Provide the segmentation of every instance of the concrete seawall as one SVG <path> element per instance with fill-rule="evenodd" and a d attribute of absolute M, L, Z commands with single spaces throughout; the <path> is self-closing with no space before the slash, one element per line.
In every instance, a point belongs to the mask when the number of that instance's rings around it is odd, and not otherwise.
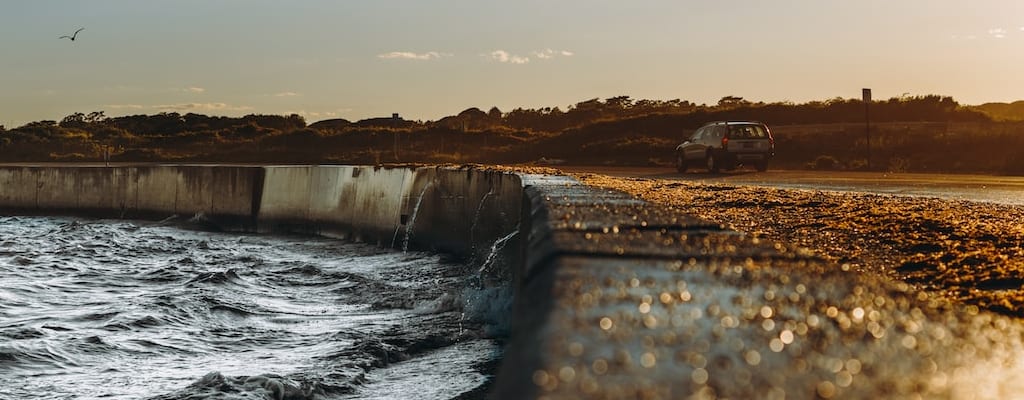
<path fill-rule="evenodd" d="M 488 271 L 488 279 L 513 283 L 515 293 L 510 336 L 492 396 L 499 399 L 640 398 L 1009 398 L 1024 392 L 1016 377 L 1024 373 L 1024 328 L 1005 317 L 955 307 L 896 283 L 847 271 L 794 246 L 762 240 L 690 216 L 684 211 L 650 204 L 619 192 L 586 187 L 568 177 L 527 175 L 477 168 L 329 166 L 128 166 L 124 167 L 0 167 L 0 212 L 11 214 L 67 214 L 117 218 L 161 219 L 172 215 L 204 219 L 227 231 L 308 233 L 377 244 L 385 247 L 432 250 L 455 254 Z"/>
<path fill-rule="evenodd" d="M 376 244 L 389 247 L 442 251 L 468 258 L 482 260 L 490 256 L 492 244 L 518 229 L 522 187 L 518 175 L 472 168 L 325 166 L 142 166 L 110 167 L 39 167 L 0 167 L 0 211 L 16 214 L 51 215 L 80 215 L 105 218 L 162 219 L 173 216 L 202 219 L 226 231 L 247 232 L 288 232 L 314 234 Z M 510 245 L 502 260 L 520 259 L 517 245 Z"/>

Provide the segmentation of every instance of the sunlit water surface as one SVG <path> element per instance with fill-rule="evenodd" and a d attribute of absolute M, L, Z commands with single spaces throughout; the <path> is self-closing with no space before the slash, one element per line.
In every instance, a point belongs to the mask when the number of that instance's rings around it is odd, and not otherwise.
<path fill-rule="evenodd" d="M 0 217 L 0 398 L 106 398 L 110 399 L 261 398 L 472 398 L 486 392 L 501 347 L 493 337 L 503 333 L 494 316 L 507 301 L 507 289 L 473 290 L 474 270 L 432 254 L 395 251 L 323 238 L 242 235 L 207 232 L 182 224 L 40 218 Z"/>

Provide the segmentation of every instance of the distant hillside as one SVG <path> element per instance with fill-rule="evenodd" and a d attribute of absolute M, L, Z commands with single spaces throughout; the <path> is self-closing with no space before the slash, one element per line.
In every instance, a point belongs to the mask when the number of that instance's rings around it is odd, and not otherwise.
<path fill-rule="evenodd" d="M 976 106 L 968 106 L 968 108 L 984 113 L 994 120 L 1001 121 L 1024 121 L 1024 100 L 1020 100 L 1012 103 L 1003 103 L 999 102 L 993 103 L 987 103 Z"/>
<path fill-rule="evenodd" d="M 315 129 L 323 131 L 334 130 L 342 130 L 352 125 L 352 123 L 348 120 L 338 118 L 340 119 L 334 119 L 322 120 L 308 125 L 308 128 Z"/>

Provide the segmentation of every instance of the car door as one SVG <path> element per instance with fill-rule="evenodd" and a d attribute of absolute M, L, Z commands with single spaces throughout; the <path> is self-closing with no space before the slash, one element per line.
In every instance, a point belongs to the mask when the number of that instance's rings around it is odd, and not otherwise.
<path fill-rule="evenodd" d="M 718 125 L 712 128 L 715 128 L 710 131 L 710 134 L 705 134 L 704 139 L 705 149 L 710 148 L 717 148 L 721 147 L 722 140 L 726 135 L 727 130 L 726 126 L 722 125 Z"/>
<path fill-rule="evenodd" d="M 702 127 L 696 131 L 684 146 L 684 156 L 686 160 L 692 160 L 703 159 L 705 146 L 702 142 L 702 138 L 708 127 Z"/>

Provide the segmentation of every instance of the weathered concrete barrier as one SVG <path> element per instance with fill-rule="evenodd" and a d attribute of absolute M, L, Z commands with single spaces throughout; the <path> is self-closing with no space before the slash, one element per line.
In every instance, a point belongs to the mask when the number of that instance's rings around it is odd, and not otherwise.
<path fill-rule="evenodd" d="M 253 231 L 256 227 L 264 170 L 258 167 L 150 166 L 113 168 L 101 167 L 0 167 L 0 208 L 15 213 L 60 215 L 64 214 L 114 218 L 160 219 L 175 215 L 190 217 L 198 215 L 216 222 L 221 228 L 231 231 Z"/>
<path fill-rule="evenodd" d="M 162 219 L 169 217 L 199 218 L 227 231 L 252 232 L 297 232 L 343 238 L 397 248 L 435 250 L 454 254 L 482 262 L 488 258 L 508 262 L 520 259 L 516 237 L 521 208 L 522 186 L 516 174 L 477 168 L 337 166 L 181 166 L 78 167 L 64 166 L 0 167 L 0 209 L 10 213 L 59 215 L 64 214 L 111 218 Z"/>
<path fill-rule="evenodd" d="M 716 398 L 763 399 L 893 398 L 986 399 L 1019 398 L 1024 391 L 1024 329 L 1019 320 L 958 306 L 880 277 L 853 272 L 791 245 L 763 240 L 688 216 L 683 210 L 649 204 L 619 192 L 587 187 L 567 177 L 524 176 L 526 255 L 514 309 L 511 335 L 493 395 L 496 399 L 712 399 Z"/>

